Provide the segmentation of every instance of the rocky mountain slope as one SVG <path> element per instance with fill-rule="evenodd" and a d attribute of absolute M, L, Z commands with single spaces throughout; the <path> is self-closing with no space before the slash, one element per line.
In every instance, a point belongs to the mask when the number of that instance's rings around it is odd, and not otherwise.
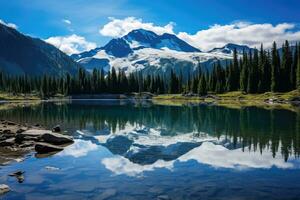
<path fill-rule="evenodd" d="M 0 23 L 0 70 L 7 73 L 15 75 L 21 75 L 25 74 L 30 75 L 41 75 L 45 74 L 52 75 L 58 75 L 63 74 L 67 72 L 73 74 L 77 73 L 77 70 L 80 64 L 76 62 L 64 53 L 59 50 L 55 47 L 39 39 L 33 38 L 25 35 L 19 32 L 15 29 L 8 27 Z"/>

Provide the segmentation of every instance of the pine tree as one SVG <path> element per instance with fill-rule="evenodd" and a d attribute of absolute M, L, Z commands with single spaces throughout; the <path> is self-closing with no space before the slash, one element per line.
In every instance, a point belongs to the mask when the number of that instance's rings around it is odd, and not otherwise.
<path fill-rule="evenodd" d="M 240 86 L 240 71 L 238 59 L 237 52 L 236 48 L 234 48 L 233 55 L 233 81 L 232 90 L 239 90 Z"/>
<path fill-rule="evenodd" d="M 279 86 L 278 82 L 279 80 L 279 70 L 280 62 L 278 54 L 277 45 L 276 47 L 276 42 L 273 43 L 272 52 L 272 56 L 271 73 L 271 91 L 273 92 L 277 92 L 279 90 Z"/>
<path fill-rule="evenodd" d="M 199 81 L 198 86 L 198 95 L 201 96 L 205 95 L 207 94 L 207 90 L 206 79 L 204 74 L 202 74 Z"/>
<path fill-rule="evenodd" d="M 290 50 L 289 43 L 290 42 L 286 41 L 283 46 L 282 49 L 282 64 L 280 70 L 280 79 L 281 81 L 279 87 L 280 91 L 285 92 L 290 90 L 291 89 L 290 76 L 290 72 L 292 64 L 292 55 Z"/>
<path fill-rule="evenodd" d="M 233 66 L 233 64 L 234 63 L 230 62 L 228 70 L 227 81 L 226 85 L 227 89 L 227 91 L 233 91 L 235 88 L 234 83 L 235 85 L 235 74 Z"/>
<path fill-rule="evenodd" d="M 291 90 L 296 89 L 296 74 L 298 62 L 298 43 L 296 43 L 296 44 L 293 57 L 293 64 L 291 65 L 290 76 Z"/>
<path fill-rule="evenodd" d="M 244 92 L 247 92 L 248 76 L 248 57 L 246 53 L 244 51 L 243 54 L 243 59 L 241 71 L 240 76 L 240 90 Z"/>
<path fill-rule="evenodd" d="M 298 60 L 296 74 L 296 87 L 300 92 L 300 46 L 299 44 L 298 56 Z"/>

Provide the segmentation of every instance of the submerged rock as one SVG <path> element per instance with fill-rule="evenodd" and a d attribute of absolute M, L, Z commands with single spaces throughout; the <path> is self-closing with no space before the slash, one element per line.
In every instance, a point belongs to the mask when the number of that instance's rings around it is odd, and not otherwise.
<path fill-rule="evenodd" d="M 24 171 L 17 171 L 8 175 L 11 176 L 17 176 L 21 175 L 25 173 Z"/>
<path fill-rule="evenodd" d="M 50 166 L 46 166 L 45 169 L 51 171 L 56 171 L 61 169 L 56 167 Z"/>
<path fill-rule="evenodd" d="M 45 143 L 37 143 L 36 142 L 35 147 L 36 152 L 42 154 L 52 152 L 58 152 L 63 150 L 63 147 L 57 146 L 51 144 Z"/>
<path fill-rule="evenodd" d="M 4 194 L 10 191 L 10 187 L 9 186 L 4 184 L 0 184 L 0 195 Z"/>
<path fill-rule="evenodd" d="M 157 196 L 157 200 L 171 200 L 171 198 L 167 195 L 159 195 L 161 196 Z"/>
<path fill-rule="evenodd" d="M 72 137 L 56 133 L 46 133 L 42 135 L 41 138 L 44 142 L 52 144 L 62 144 L 73 143 L 73 141 Z"/>
<path fill-rule="evenodd" d="M 13 176 L 16 177 L 16 178 L 20 184 L 21 183 L 25 180 L 23 179 L 25 179 L 23 175 L 25 172 L 23 171 L 16 171 L 16 172 L 9 174 L 9 176 Z"/>

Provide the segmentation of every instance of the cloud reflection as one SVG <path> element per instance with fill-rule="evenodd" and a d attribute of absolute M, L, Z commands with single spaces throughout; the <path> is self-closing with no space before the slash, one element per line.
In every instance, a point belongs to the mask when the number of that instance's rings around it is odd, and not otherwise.
<path fill-rule="evenodd" d="M 200 146 L 195 148 L 188 152 L 177 159 L 172 161 L 167 161 L 159 160 L 152 164 L 148 165 L 142 165 L 131 162 L 130 160 L 121 156 L 116 156 L 109 158 L 105 158 L 101 161 L 104 166 L 109 170 L 115 174 L 118 175 L 124 174 L 130 176 L 141 176 L 143 172 L 150 171 L 154 171 L 155 169 L 162 168 L 173 170 L 175 162 L 187 162 L 193 160 L 197 161 L 200 164 L 206 164 L 211 166 L 215 168 L 225 168 L 241 170 L 248 169 L 259 169 L 268 169 L 272 167 L 276 167 L 281 169 L 296 168 L 295 163 L 286 162 L 281 158 L 273 158 L 272 153 L 267 151 L 263 151 L 262 154 L 255 152 L 250 151 L 248 152 L 244 152 L 240 149 L 229 150 L 221 145 L 217 145 L 211 142 L 205 142 Z"/>
<path fill-rule="evenodd" d="M 94 151 L 98 149 L 98 146 L 90 141 L 80 140 L 75 140 L 73 144 L 65 148 L 64 151 L 61 152 L 57 155 L 62 156 L 71 156 L 76 158 L 86 156 L 90 151 Z"/>

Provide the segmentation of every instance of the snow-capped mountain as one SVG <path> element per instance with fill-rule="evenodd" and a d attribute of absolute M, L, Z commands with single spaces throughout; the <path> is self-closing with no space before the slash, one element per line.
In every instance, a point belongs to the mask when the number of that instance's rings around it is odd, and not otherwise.
<path fill-rule="evenodd" d="M 248 53 L 251 51 L 255 50 L 254 49 L 249 47 L 245 45 L 240 45 L 229 43 L 223 47 L 219 48 L 215 48 L 209 51 L 209 53 L 213 53 L 226 54 L 233 54 L 234 49 L 236 49 L 237 53 L 239 54 L 243 54 L 243 52 Z"/>
<path fill-rule="evenodd" d="M 104 46 L 80 54 L 72 55 L 72 58 L 85 67 L 88 71 L 92 71 L 94 68 L 99 69 L 103 69 L 106 73 L 113 67 L 117 70 L 122 70 L 127 73 L 139 71 L 143 72 L 143 74 L 159 74 L 171 72 L 171 69 L 186 76 L 196 71 L 199 66 L 204 69 L 210 70 L 216 61 L 226 62 L 227 60 L 232 59 L 231 52 L 214 51 L 208 52 L 202 52 L 198 49 L 190 45 L 176 36 L 171 34 L 166 34 L 158 35 L 154 32 L 142 29 L 137 29 L 120 38 L 113 39 Z M 226 46 L 226 49 L 233 49 L 237 47 L 238 50 L 243 47 L 238 45 L 235 47 L 231 44 Z"/>

